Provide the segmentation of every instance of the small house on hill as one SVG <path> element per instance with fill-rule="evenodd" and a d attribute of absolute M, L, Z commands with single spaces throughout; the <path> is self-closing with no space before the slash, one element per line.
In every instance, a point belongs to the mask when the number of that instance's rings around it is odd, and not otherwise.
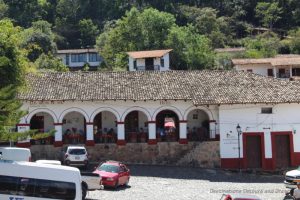
<path fill-rule="evenodd" d="M 169 53 L 173 50 L 171 49 L 168 49 L 164 50 L 160 50 L 142 51 L 126 52 L 129 56 L 129 71 L 166 71 L 170 70 L 170 64 Z"/>

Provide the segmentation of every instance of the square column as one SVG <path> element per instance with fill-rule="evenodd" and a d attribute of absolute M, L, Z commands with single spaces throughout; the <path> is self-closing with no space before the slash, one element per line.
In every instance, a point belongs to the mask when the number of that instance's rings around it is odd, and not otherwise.
<path fill-rule="evenodd" d="M 86 125 L 86 146 L 94 146 L 95 144 L 94 140 L 93 127 L 93 122 L 87 122 Z"/>
<path fill-rule="evenodd" d="M 276 67 L 273 67 L 273 74 L 274 78 L 277 78 L 277 71 Z"/>
<path fill-rule="evenodd" d="M 216 138 L 217 126 L 216 121 L 214 120 L 210 120 L 209 122 L 209 126 L 210 134 L 209 132 L 210 139 L 215 139 Z"/>
<path fill-rule="evenodd" d="M 64 124 L 60 123 L 54 123 L 56 133 L 55 131 L 55 138 L 54 145 L 55 147 L 59 147 L 63 146 L 62 135 L 62 125 Z"/>
<path fill-rule="evenodd" d="M 117 122 L 117 145 L 126 145 L 125 136 L 125 129 L 124 122 Z"/>
<path fill-rule="evenodd" d="M 148 143 L 149 145 L 153 145 L 157 144 L 156 135 L 156 122 L 154 121 L 148 121 L 148 135 L 149 133 Z"/>
<path fill-rule="evenodd" d="M 180 121 L 179 122 L 179 143 L 182 144 L 186 144 L 188 143 L 187 136 L 187 122 L 186 120 L 182 120 Z"/>
<path fill-rule="evenodd" d="M 26 148 L 31 146 L 30 141 L 29 135 L 28 138 L 24 140 L 20 141 L 17 141 L 17 142 L 16 146 L 18 147 L 22 147 Z M 22 132 L 26 132 L 30 130 L 30 124 L 17 124 L 17 132 L 22 133 Z"/>
<path fill-rule="evenodd" d="M 289 72 L 290 77 L 288 78 L 292 78 L 293 77 L 292 70 L 292 66 L 290 66 L 289 71 Z"/>

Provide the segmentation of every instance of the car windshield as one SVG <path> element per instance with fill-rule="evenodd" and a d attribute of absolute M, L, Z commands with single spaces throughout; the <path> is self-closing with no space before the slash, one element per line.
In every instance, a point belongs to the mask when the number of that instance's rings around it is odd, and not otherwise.
<path fill-rule="evenodd" d="M 69 149 L 69 152 L 68 153 L 72 155 L 82 155 L 86 153 L 85 149 Z"/>
<path fill-rule="evenodd" d="M 118 173 L 119 171 L 119 166 L 106 164 L 102 164 L 98 169 L 98 170 L 108 172 L 114 173 Z"/>

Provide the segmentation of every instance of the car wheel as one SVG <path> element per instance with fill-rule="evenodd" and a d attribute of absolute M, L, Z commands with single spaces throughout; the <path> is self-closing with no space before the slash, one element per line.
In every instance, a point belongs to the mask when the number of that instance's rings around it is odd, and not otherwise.
<path fill-rule="evenodd" d="M 87 188 L 85 184 L 82 184 L 82 200 L 85 200 L 87 193 Z"/>
<path fill-rule="evenodd" d="M 70 165 L 70 161 L 68 160 L 66 160 L 65 163 L 66 166 L 69 166 Z"/>
<path fill-rule="evenodd" d="M 125 183 L 125 186 L 128 187 L 129 185 L 129 177 Z"/>
<path fill-rule="evenodd" d="M 114 186 L 114 189 L 117 189 L 119 184 L 118 180 L 117 180 Z"/>

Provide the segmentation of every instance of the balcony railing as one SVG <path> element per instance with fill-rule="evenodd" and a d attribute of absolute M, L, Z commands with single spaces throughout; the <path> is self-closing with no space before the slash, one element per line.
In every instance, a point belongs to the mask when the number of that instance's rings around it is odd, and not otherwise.
<path fill-rule="evenodd" d="M 137 66 L 135 69 L 138 71 L 160 71 L 161 66 L 159 65 L 149 65 L 147 66 Z"/>

